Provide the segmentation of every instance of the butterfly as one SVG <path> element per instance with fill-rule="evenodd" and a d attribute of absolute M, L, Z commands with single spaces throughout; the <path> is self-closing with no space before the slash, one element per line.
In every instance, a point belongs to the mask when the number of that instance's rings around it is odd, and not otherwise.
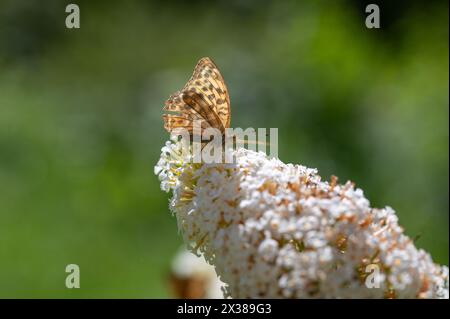
<path fill-rule="evenodd" d="M 224 135 L 225 129 L 230 127 L 231 114 L 229 93 L 223 78 L 216 64 L 208 57 L 201 58 L 195 67 L 193 74 L 182 90 L 178 91 L 171 95 L 165 103 L 164 111 L 174 112 L 174 114 L 163 114 L 164 127 L 169 133 L 173 133 L 180 129 L 185 129 L 193 136 L 194 121 L 201 120 L 201 130 L 211 127 L 219 130 Z"/>

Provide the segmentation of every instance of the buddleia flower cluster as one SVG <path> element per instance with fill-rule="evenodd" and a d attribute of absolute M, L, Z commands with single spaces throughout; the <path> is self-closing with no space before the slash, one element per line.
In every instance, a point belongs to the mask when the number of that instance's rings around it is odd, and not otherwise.
<path fill-rule="evenodd" d="M 224 297 L 241 298 L 448 298 L 448 267 L 435 264 L 428 253 L 415 247 L 413 240 L 404 234 L 394 210 L 389 207 L 379 209 L 371 207 L 362 190 L 349 181 L 340 185 L 335 177 L 329 181 L 322 181 L 316 170 L 299 165 L 286 164 L 275 158 L 269 158 L 266 154 L 241 148 L 233 151 L 235 161 L 230 164 L 193 164 L 189 152 L 183 152 L 179 141 L 174 140 L 166 143 L 155 171 L 161 182 L 161 189 L 167 192 L 171 191 L 170 209 L 176 217 L 179 229 L 190 251 L 205 258 L 215 269 L 224 285 Z"/>

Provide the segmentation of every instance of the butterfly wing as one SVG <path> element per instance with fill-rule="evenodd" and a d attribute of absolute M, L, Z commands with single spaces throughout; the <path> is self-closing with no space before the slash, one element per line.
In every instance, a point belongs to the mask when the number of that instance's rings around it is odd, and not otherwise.
<path fill-rule="evenodd" d="M 225 131 L 220 118 L 216 112 L 215 112 L 213 104 L 206 98 L 204 94 L 191 91 L 186 91 L 188 92 L 183 93 L 183 101 L 193 109 L 199 114 L 200 114 L 203 120 L 211 127 L 219 129 L 223 134 Z"/>
<path fill-rule="evenodd" d="M 219 117 L 224 128 L 230 127 L 231 114 L 231 110 L 229 94 L 224 80 L 216 64 L 209 58 L 205 57 L 200 60 L 194 70 L 194 72 L 191 78 L 185 86 L 183 91 L 193 91 L 197 93 L 202 93 L 206 102 L 213 106 L 213 109 Z"/>
<path fill-rule="evenodd" d="M 193 127 L 193 121 L 198 120 L 202 120 L 202 128 L 211 127 L 218 128 L 223 134 L 225 128 L 230 126 L 230 106 L 228 92 L 224 80 L 215 64 L 208 58 L 202 58 L 195 67 L 194 73 L 181 92 L 176 92 L 166 101 L 164 110 L 176 112 L 176 115 L 164 114 L 164 128 L 170 132 L 177 128 L 187 128 L 192 135 Z"/>
<path fill-rule="evenodd" d="M 182 113 L 183 114 L 164 114 L 163 117 L 164 123 L 164 127 L 169 133 L 175 132 L 179 129 L 184 129 L 188 131 L 193 136 L 194 123 L 194 119 L 190 116 Z M 207 128 L 211 126 L 207 122 L 202 120 L 201 125 L 202 130 Z"/>

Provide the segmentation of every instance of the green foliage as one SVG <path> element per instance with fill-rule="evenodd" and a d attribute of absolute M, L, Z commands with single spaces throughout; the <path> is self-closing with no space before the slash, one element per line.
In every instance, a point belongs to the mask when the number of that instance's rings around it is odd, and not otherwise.
<path fill-rule="evenodd" d="M 167 135 L 162 126 L 162 104 L 169 94 L 183 86 L 199 57 L 210 56 L 219 65 L 230 89 L 233 127 L 279 127 L 280 159 L 318 168 L 324 179 L 335 173 L 342 182 L 350 178 L 362 189 L 375 207 L 393 206 L 411 238 L 421 233 L 418 245 L 431 253 L 436 262 L 448 264 L 448 2 L 399 8 L 385 28 L 366 30 L 364 9 L 349 1 L 298 3 L 294 1 L 265 1 L 261 4 L 243 5 L 238 2 L 223 3 L 171 4 L 136 1 L 95 3 L 80 0 L 81 27 L 78 31 L 64 28 L 64 2 L 48 1 L 46 5 L 25 1 L 5 1 L 0 4 L 0 177 L 2 188 L 0 194 L 0 262 L 0 297 L 169 297 L 166 278 L 172 256 L 181 243 L 175 220 L 167 211 L 168 195 L 160 191 L 153 169 Z M 81 290 L 65 289 L 65 265 L 75 263 L 81 267 Z"/>

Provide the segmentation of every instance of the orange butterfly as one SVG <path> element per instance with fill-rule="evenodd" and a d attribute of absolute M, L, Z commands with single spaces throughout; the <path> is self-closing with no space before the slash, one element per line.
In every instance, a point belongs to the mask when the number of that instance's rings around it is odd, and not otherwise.
<path fill-rule="evenodd" d="M 163 114 L 164 128 L 171 133 L 177 129 L 187 129 L 192 137 L 193 129 L 194 121 L 201 120 L 201 128 L 204 129 L 210 127 L 219 129 L 222 134 L 225 134 L 225 129 L 230 127 L 231 114 L 229 93 L 223 78 L 215 63 L 209 57 L 204 57 L 197 63 L 192 76 L 183 89 L 172 94 L 165 103 L 164 110 L 175 112 L 175 114 Z"/>

